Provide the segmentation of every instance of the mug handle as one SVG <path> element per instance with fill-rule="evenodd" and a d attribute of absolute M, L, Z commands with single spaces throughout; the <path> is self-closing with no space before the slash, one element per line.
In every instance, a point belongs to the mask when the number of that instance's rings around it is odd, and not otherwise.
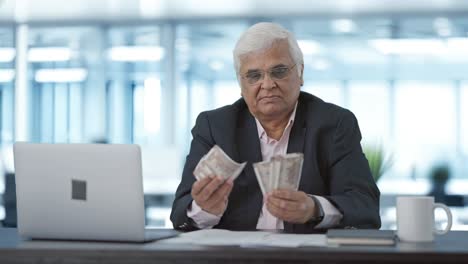
<path fill-rule="evenodd" d="M 452 225 L 452 214 L 450 210 L 446 205 L 439 203 L 435 203 L 433 207 L 433 210 L 437 209 L 435 208 L 440 208 L 444 210 L 446 212 L 447 216 L 447 225 L 445 229 L 443 230 L 439 230 L 434 228 L 434 233 L 438 235 L 442 235 L 447 233 L 451 229 Z"/>

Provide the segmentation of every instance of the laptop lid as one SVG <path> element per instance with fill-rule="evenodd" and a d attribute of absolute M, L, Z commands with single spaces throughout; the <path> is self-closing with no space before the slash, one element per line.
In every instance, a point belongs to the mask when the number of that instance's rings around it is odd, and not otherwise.
<path fill-rule="evenodd" d="M 141 241 L 145 240 L 144 227 L 144 205 L 142 181 L 141 154 L 139 146 L 135 145 L 100 144 L 48 144 L 14 143 L 14 162 L 15 166 L 18 221 L 18 231 L 21 236 L 30 238 L 47 239 L 105 240 L 110 241 Z"/>

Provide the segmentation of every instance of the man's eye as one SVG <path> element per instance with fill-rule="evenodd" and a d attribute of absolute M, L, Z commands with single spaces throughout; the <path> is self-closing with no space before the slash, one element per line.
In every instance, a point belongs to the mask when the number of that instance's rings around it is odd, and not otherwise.
<path fill-rule="evenodd" d="M 285 77 L 286 73 L 287 75 L 288 69 L 289 68 L 276 68 L 271 71 L 271 75 L 276 78 L 281 78 Z"/>
<path fill-rule="evenodd" d="M 248 73 L 246 76 L 246 78 L 253 80 L 257 80 L 261 78 L 261 73 L 257 72 L 251 72 L 253 73 Z"/>

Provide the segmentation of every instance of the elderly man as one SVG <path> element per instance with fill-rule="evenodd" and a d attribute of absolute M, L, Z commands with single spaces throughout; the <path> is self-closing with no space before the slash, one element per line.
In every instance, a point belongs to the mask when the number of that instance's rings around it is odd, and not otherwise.
<path fill-rule="evenodd" d="M 192 131 L 193 139 L 173 205 L 171 219 L 176 229 L 189 230 L 216 228 L 236 230 L 283 229 L 287 232 L 302 233 L 311 232 L 315 229 L 337 227 L 380 228 L 379 205 L 379 191 L 371 175 L 368 164 L 360 145 L 361 136 L 357 120 L 350 111 L 324 101 L 310 94 L 299 91 L 303 83 L 303 55 L 293 35 L 279 25 L 271 23 L 258 23 L 242 34 L 234 49 L 234 60 L 242 97 L 234 104 L 200 114 Z M 305 157 L 298 191 L 278 189 L 263 197 L 252 167 L 253 163 L 269 159 L 273 156 L 301 151 Z M 249 162 L 235 182 L 225 181 L 215 175 L 196 181 L 193 172 L 198 162 L 214 145 L 218 145 L 236 162 Z"/>

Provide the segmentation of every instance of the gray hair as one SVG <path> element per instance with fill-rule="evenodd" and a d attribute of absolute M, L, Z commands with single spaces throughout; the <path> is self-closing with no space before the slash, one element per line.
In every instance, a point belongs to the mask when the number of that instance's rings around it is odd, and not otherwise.
<path fill-rule="evenodd" d="M 267 22 L 262 22 L 254 25 L 247 29 L 240 37 L 233 51 L 234 65 L 237 75 L 240 71 L 240 57 L 245 54 L 270 47 L 273 43 L 279 40 L 287 40 L 291 57 L 296 64 L 303 64 L 303 54 L 294 35 L 290 32 L 278 24 Z M 302 68 L 297 65 L 298 74 L 301 75 L 301 70 Z"/>

